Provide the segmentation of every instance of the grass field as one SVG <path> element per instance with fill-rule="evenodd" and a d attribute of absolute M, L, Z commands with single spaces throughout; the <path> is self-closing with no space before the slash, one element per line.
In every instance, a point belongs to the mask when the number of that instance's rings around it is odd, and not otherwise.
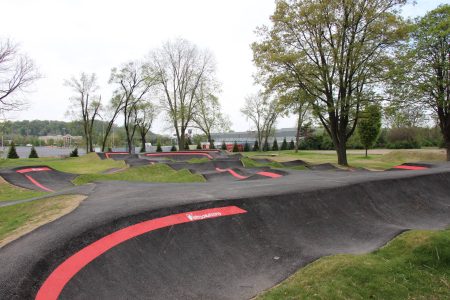
<path fill-rule="evenodd" d="M 79 204 L 85 197 L 76 195 L 67 195 L 54 197 L 41 200 L 28 202 L 4 207 L 0 207 L 0 246 L 44 224 L 52 221 L 68 213 L 77 207 Z"/>
<path fill-rule="evenodd" d="M 348 157 L 349 165 L 352 167 L 361 167 L 376 170 L 383 170 L 406 162 L 429 161 L 445 161 L 445 152 L 435 149 L 421 149 L 419 150 L 392 150 L 374 151 L 383 154 L 370 154 L 367 159 L 361 151 L 348 151 Z M 312 164 L 328 163 L 337 164 L 337 157 L 335 151 L 304 151 L 302 150 L 297 153 L 287 150 L 289 151 L 250 152 L 244 153 L 245 156 L 252 158 L 267 158 L 276 162 L 280 162 L 300 159 Z"/>
<path fill-rule="evenodd" d="M 157 164 L 153 165 L 130 168 L 110 174 L 86 174 L 78 176 L 73 182 L 78 185 L 85 184 L 90 182 L 99 181 L 115 180 L 149 182 L 205 182 L 204 178 L 200 175 L 192 173 L 185 169 L 177 171 L 174 170 L 168 166 L 163 164 Z"/>
<path fill-rule="evenodd" d="M 301 269 L 294 275 L 276 287 L 260 295 L 257 299 L 271 300 L 280 299 L 450 299 L 450 229 L 439 231 L 412 231 L 404 233 L 393 240 L 384 247 L 372 253 L 361 255 L 338 255 L 322 258 Z"/>

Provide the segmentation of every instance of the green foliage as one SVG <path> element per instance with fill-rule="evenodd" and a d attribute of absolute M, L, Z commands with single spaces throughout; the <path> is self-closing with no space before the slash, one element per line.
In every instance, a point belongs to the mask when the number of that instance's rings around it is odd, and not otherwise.
<path fill-rule="evenodd" d="M 36 150 L 34 146 L 32 146 L 30 151 L 29 158 L 39 158 Z"/>
<path fill-rule="evenodd" d="M 7 158 L 12 159 L 18 159 L 19 157 L 16 150 L 15 145 L 14 141 L 13 143 L 12 141 L 7 155 Z"/>
<path fill-rule="evenodd" d="M 157 145 L 156 152 L 162 152 L 161 142 L 158 140 Z"/>
<path fill-rule="evenodd" d="M 284 138 L 281 146 L 280 150 L 288 150 L 288 145 L 286 139 L 287 138 Z"/>
<path fill-rule="evenodd" d="M 227 150 L 227 147 L 225 141 L 223 141 L 221 145 L 221 150 Z"/>
<path fill-rule="evenodd" d="M 200 140 L 197 144 L 196 148 L 197 150 L 201 150 L 202 148 Z"/>
<path fill-rule="evenodd" d="M 78 157 L 79 156 L 78 153 L 78 148 L 76 147 L 70 154 L 69 156 L 72 157 Z"/>
<path fill-rule="evenodd" d="M 322 258 L 301 269 L 293 276 L 271 290 L 261 295 L 256 299 L 448 299 L 450 271 L 450 229 L 440 231 L 411 231 L 402 234 L 390 242 L 384 247 L 370 254 L 350 255 L 336 255 Z"/>
<path fill-rule="evenodd" d="M 253 147 L 252 151 L 259 151 L 260 150 L 259 145 L 257 140 L 256 140 Z"/>
<path fill-rule="evenodd" d="M 294 150 L 295 148 L 295 143 L 293 139 L 292 138 L 289 144 L 289 150 Z"/>
<path fill-rule="evenodd" d="M 360 117 L 360 120 L 358 124 L 358 132 L 360 140 L 362 144 L 366 150 L 366 158 L 367 156 L 367 150 L 372 147 L 375 143 L 380 133 L 381 127 L 381 108 L 377 105 L 369 105 Z"/>
<path fill-rule="evenodd" d="M 245 152 L 249 152 L 250 150 L 250 146 L 247 141 L 246 141 L 244 145 L 243 151 Z"/>
<path fill-rule="evenodd" d="M 262 151 L 270 151 L 269 143 L 266 141 L 265 141 L 263 146 Z"/>
<path fill-rule="evenodd" d="M 145 153 L 146 151 L 146 150 L 145 146 L 141 146 L 140 151 L 140 153 Z"/>
<path fill-rule="evenodd" d="M 275 137 L 272 147 L 272 151 L 278 151 L 279 149 L 277 141 L 277 140 Z"/>
<path fill-rule="evenodd" d="M 233 147 L 232 152 L 239 152 L 239 148 L 237 143 L 235 140 Z"/>
<path fill-rule="evenodd" d="M 172 144 L 172 146 L 170 150 L 170 151 L 174 152 L 177 151 L 177 148 L 175 144 Z"/>
<path fill-rule="evenodd" d="M 184 147 L 185 150 L 190 150 L 190 145 L 189 140 L 191 139 L 186 139 Z"/>

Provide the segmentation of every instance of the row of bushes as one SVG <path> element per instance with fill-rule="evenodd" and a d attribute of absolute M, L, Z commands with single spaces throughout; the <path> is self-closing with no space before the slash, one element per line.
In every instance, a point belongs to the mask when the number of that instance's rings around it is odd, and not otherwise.
<path fill-rule="evenodd" d="M 17 152 L 14 141 L 12 142 L 8 151 L 7 158 L 12 159 L 16 159 L 20 158 Z M 39 158 L 38 154 L 34 146 L 32 146 L 30 150 L 30 154 L 29 154 L 28 158 Z M 70 153 L 70 157 L 78 157 L 78 149 L 76 148 Z"/>

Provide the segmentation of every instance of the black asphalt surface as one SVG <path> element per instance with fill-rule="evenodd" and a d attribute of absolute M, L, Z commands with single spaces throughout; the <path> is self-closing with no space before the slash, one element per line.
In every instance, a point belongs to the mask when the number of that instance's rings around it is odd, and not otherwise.
<path fill-rule="evenodd" d="M 10 183 L 17 186 L 29 189 L 41 191 L 45 191 L 40 185 L 51 190 L 56 191 L 68 188 L 74 186 L 71 182 L 78 175 L 58 171 L 46 166 L 33 166 L 31 167 L 22 167 L 10 169 L 0 169 L 0 176 Z M 38 169 L 43 167 L 50 169 L 46 171 L 33 171 L 25 173 L 21 173 L 17 172 L 23 169 L 31 168 Z M 35 180 L 35 183 L 25 176 L 26 175 L 30 177 Z"/>
<path fill-rule="evenodd" d="M 285 279 L 301 267 L 322 256 L 340 253 L 363 253 L 379 248 L 398 234 L 409 229 L 438 229 L 450 226 L 450 164 L 440 164 L 426 170 L 389 172 L 336 172 L 331 170 L 309 171 L 289 171 L 287 176 L 270 180 L 225 180 L 216 182 L 181 184 L 164 184 L 113 182 L 96 183 L 89 189 L 74 187 L 66 193 L 86 193 L 90 196 L 75 211 L 24 236 L 0 249 L 0 299 L 33 299 L 44 281 L 61 263 L 78 251 L 107 235 L 140 222 L 183 212 L 233 205 L 245 210 L 245 214 L 209 219 L 162 228 L 131 239 L 111 249 L 94 260 L 76 274 L 63 289 L 59 299 L 248 299 Z M 225 171 L 221 176 L 231 176 Z"/>

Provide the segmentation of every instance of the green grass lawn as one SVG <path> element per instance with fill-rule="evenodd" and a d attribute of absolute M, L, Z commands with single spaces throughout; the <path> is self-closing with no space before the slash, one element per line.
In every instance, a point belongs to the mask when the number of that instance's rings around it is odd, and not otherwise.
<path fill-rule="evenodd" d="M 115 180 L 149 182 L 204 182 L 205 180 L 201 175 L 192 173 L 185 169 L 176 171 L 164 164 L 156 164 L 152 165 L 129 168 L 122 171 L 110 174 L 86 174 L 78 176 L 73 182 L 78 185 L 85 184 L 90 182 L 99 181 Z"/>
<path fill-rule="evenodd" d="M 122 168 L 126 167 L 125 161 L 116 161 L 111 159 L 101 160 L 94 152 L 89 154 L 74 158 L 48 158 L 26 159 L 0 159 L 0 168 L 9 168 L 23 166 L 42 165 L 46 165 L 60 171 L 77 174 L 99 173 L 114 168 Z"/>
<path fill-rule="evenodd" d="M 8 183 L 3 181 L 0 178 L 0 202 L 5 201 L 10 201 L 27 199 L 42 196 L 46 194 L 45 192 L 30 190 L 14 186 Z"/>
<path fill-rule="evenodd" d="M 265 300 L 278 299 L 450 299 L 450 229 L 439 231 L 412 231 L 404 233 L 393 240 L 386 246 L 370 254 L 358 255 L 339 255 L 322 258 L 301 269 L 294 275 L 279 285 L 256 298 Z"/>
<path fill-rule="evenodd" d="M 367 159 L 363 154 L 356 154 L 348 153 L 348 162 L 351 167 L 360 167 L 377 170 L 383 170 L 406 162 L 429 161 L 445 161 L 445 154 L 433 151 L 421 150 L 396 150 L 383 154 L 370 154 Z M 244 155 L 253 158 L 268 158 L 274 161 L 282 162 L 285 161 L 300 159 L 312 164 L 330 163 L 337 164 L 337 157 L 335 152 L 331 151 L 308 151 L 300 150 L 297 154 L 293 151 L 290 150 L 286 151 L 253 152 L 244 153 Z"/>
<path fill-rule="evenodd" d="M 4 207 L 0 207 L 0 243 L 12 235 L 20 235 L 54 219 L 70 211 L 77 206 L 84 196 L 65 195 L 39 200 Z"/>

